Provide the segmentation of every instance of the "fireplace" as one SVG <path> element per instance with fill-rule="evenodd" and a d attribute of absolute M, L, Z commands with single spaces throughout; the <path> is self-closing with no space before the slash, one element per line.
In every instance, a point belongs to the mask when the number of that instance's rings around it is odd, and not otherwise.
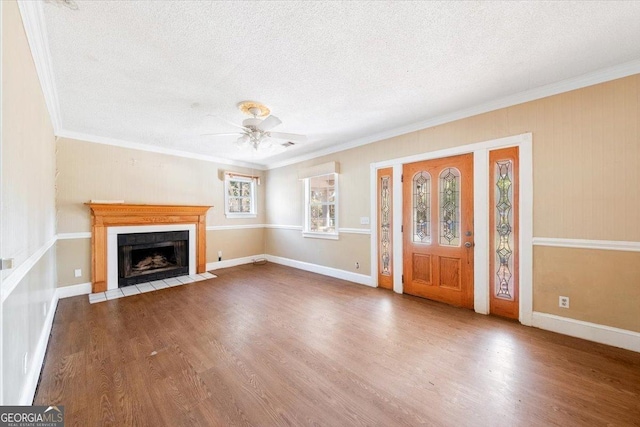
<path fill-rule="evenodd" d="M 189 231 L 177 231 L 118 234 L 117 239 L 118 267 L 118 287 L 123 287 L 145 282 L 189 274 Z"/>
<path fill-rule="evenodd" d="M 206 271 L 206 214 L 211 206 L 159 205 L 126 204 L 104 203 L 87 203 L 91 211 L 91 253 L 91 270 L 92 292 L 100 292 L 118 288 L 118 249 L 117 238 L 118 234 L 125 234 L 145 232 L 159 232 L 189 230 L 189 274 L 202 273 Z"/>

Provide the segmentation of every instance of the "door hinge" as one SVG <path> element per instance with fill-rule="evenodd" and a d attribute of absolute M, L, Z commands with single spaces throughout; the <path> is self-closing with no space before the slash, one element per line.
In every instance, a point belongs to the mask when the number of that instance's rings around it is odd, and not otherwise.
<path fill-rule="evenodd" d="M 401 176 L 401 183 L 403 183 L 403 173 Z"/>
<path fill-rule="evenodd" d="M 403 225 L 401 225 L 401 232 L 403 232 Z"/>
<path fill-rule="evenodd" d="M 404 285 L 404 275 L 402 275 L 402 279 L 401 280 Z"/>

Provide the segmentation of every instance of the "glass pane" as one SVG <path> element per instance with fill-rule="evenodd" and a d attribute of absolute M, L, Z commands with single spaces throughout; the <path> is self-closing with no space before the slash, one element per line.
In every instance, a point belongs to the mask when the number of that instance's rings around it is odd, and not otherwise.
<path fill-rule="evenodd" d="M 235 181 L 229 181 L 228 191 L 228 195 L 234 197 L 240 196 L 239 182 Z"/>
<path fill-rule="evenodd" d="M 390 229 L 391 225 L 390 221 L 391 215 L 391 199 L 390 176 L 382 176 L 380 184 L 381 193 L 380 194 L 380 237 L 381 251 L 380 255 L 381 275 L 391 276 L 390 264 L 391 258 L 390 247 L 391 249 Z"/>
<path fill-rule="evenodd" d="M 244 197 L 250 196 L 251 194 L 251 183 L 249 182 L 240 182 L 240 195 Z"/>
<path fill-rule="evenodd" d="M 335 205 L 311 205 L 311 223 L 310 225 L 311 231 L 330 232 L 335 232 Z"/>
<path fill-rule="evenodd" d="M 429 173 L 425 171 L 420 171 L 414 175 L 413 180 L 413 241 L 419 243 L 431 243 L 431 225 L 430 220 L 431 216 L 430 205 L 430 200 L 431 178 Z"/>
<path fill-rule="evenodd" d="M 241 198 L 241 212 L 246 213 L 250 213 L 251 211 L 251 198 L 249 197 L 245 197 Z"/>
<path fill-rule="evenodd" d="M 455 168 L 446 168 L 441 172 L 439 182 L 440 226 L 439 241 L 440 245 L 449 246 L 460 246 L 460 172 Z"/>
<path fill-rule="evenodd" d="M 334 233 L 336 225 L 336 177 L 334 173 L 310 178 L 309 183 L 310 211 L 309 216 L 310 218 L 309 231 Z"/>
<path fill-rule="evenodd" d="M 315 188 L 311 190 L 311 202 L 314 203 L 322 203 L 327 201 L 327 194 L 325 189 L 315 189 Z"/>
<path fill-rule="evenodd" d="M 230 197 L 228 201 L 229 205 L 229 212 L 231 213 L 235 213 L 240 212 L 240 199 L 236 198 L 232 198 Z"/>
<path fill-rule="evenodd" d="M 330 203 L 335 203 L 335 189 L 336 188 L 332 187 L 327 190 L 327 201 Z"/>
<path fill-rule="evenodd" d="M 501 161 L 495 163 L 495 178 L 498 193 L 496 199 L 496 216 L 495 221 L 497 230 L 496 239 L 496 248 L 497 284 L 495 287 L 496 297 L 509 300 L 514 300 L 514 279 L 512 273 L 514 260 L 512 256 L 514 244 L 514 238 L 512 230 L 513 218 L 512 202 L 513 198 L 513 188 L 512 183 L 513 165 L 511 160 Z"/>
<path fill-rule="evenodd" d="M 310 186 L 311 196 L 311 203 L 335 203 L 335 180 L 333 175 L 327 175 L 311 178 Z"/>

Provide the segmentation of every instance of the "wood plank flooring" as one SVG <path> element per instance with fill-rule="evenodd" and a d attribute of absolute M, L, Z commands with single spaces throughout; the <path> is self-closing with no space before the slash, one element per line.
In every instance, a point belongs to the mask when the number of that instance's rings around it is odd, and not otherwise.
<path fill-rule="evenodd" d="M 285 426 L 418 425 L 453 426 L 640 425 L 640 354 L 563 336 L 386 290 L 371 288 L 269 263 L 263 266 L 250 265 L 215 271 L 219 278 L 90 305 L 86 296 L 60 300 L 35 405 L 65 405 L 68 426 Z"/>

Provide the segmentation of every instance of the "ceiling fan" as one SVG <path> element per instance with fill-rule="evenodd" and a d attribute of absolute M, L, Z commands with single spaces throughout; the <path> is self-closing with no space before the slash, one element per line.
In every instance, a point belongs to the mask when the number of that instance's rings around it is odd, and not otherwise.
<path fill-rule="evenodd" d="M 241 129 L 241 132 L 227 133 L 201 134 L 204 136 L 239 136 L 235 144 L 242 148 L 250 147 L 257 151 L 262 149 L 266 149 L 272 147 L 270 139 L 279 139 L 287 141 L 283 146 L 289 146 L 296 142 L 305 142 L 308 138 L 304 135 L 279 132 L 271 132 L 272 129 L 282 123 L 280 119 L 270 114 L 270 110 L 263 104 L 253 101 L 243 101 L 238 104 L 238 108 L 244 113 L 253 117 L 243 120 L 242 126 L 232 123 L 226 122 Z"/>

